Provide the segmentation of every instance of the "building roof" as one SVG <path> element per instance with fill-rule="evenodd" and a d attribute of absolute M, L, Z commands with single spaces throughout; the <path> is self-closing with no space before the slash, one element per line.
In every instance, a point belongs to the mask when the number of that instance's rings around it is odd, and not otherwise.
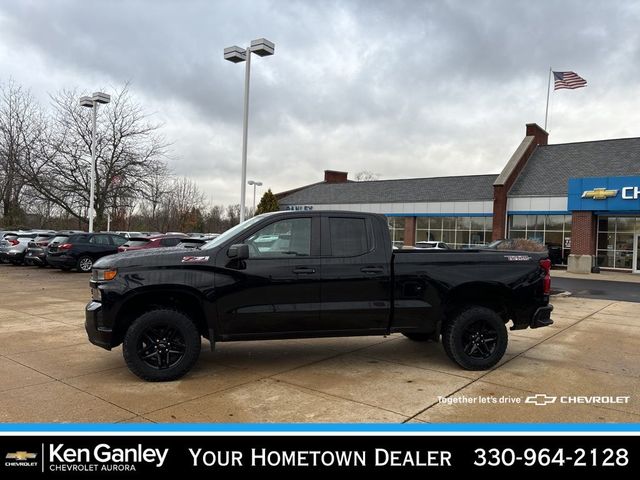
<path fill-rule="evenodd" d="M 498 175 L 486 175 L 458 176 L 389 180 L 341 183 L 323 183 L 312 185 L 294 192 L 278 201 L 282 205 L 352 204 L 369 203 L 435 202 L 450 201 L 476 201 L 493 199 L 493 183 Z"/>
<path fill-rule="evenodd" d="M 529 159 L 510 191 L 508 196 L 567 196 L 568 179 L 579 177 L 627 176 L 640 174 L 640 138 L 628 138 L 585 142 L 538 146 Z"/>

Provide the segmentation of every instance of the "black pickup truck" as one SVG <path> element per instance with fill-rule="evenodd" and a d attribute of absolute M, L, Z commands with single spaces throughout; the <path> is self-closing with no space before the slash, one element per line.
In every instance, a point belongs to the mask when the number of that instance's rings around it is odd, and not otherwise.
<path fill-rule="evenodd" d="M 161 249 L 122 253 L 105 257 L 95 263 L 90 282 L 93 300 L 86 306 L 86 328 L 90 342 L 108 350 L 123 343 L 123 357 L 132 372 L 147 381 L 175 380 L 189 371 L 199 357 L 202 335 L 210 341 L 212 347 L 219 341 L 367 335 L 386 335 L 398 332 L 415 341 L 442 340 L 447 355 L 464 369 L 485 370 L 499 362 L 508 346 L 507 323 L 512 322 L 511 329 L 538 328 L 552 324 L 550 298 L 550 262 L 546 254 L 488 250 L 393 250 L 385 216 L 367 213 L 319 211 L 261 214 L 231 229 L 197 249 Z"/>

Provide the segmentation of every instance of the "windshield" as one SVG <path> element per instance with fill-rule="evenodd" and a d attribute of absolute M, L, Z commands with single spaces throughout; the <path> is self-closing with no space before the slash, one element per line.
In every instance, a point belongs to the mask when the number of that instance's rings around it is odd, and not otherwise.
<path fill-rule="evenodd" d="M 274 213 L 269 213 L 256 216 L 242 223 L 235 226 L 199 247 L 201 249 L 209 249 L 214 248 L 226 242 L 226 241 L 244 230 L 248 229 L 268 215 L 272 215 Z"/>

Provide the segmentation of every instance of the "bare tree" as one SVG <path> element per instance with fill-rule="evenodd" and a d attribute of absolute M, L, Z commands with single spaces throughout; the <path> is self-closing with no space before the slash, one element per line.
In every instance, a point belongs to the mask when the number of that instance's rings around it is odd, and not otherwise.
<path fill-rule="evenodd" d="M 25 210 L 21 207 L 21 199 L 27 182 L 22 174 L 24 167 L 30 163 L 43 135 L 44 123 L 42 113 L 39 106 L 29 92 L 11 81 L 6 85 L 0 86 L 0 200 L 3 206 L 2 211 L 5 225 L 14 225 L 18 223 Z"/>
<path fill-rule="evenodd" d="M 372 181 L 379 180 L 380 176 L 380 174 L 371 172 L 372 171 L 365 170 L 364 171 L 358 172 L 355 177 L 355 180 L 359 182 L 368 181 Z"/>
<path fill-rule="evenodd" d="M 144 195 L 147 179 L 165 170 L 164 156 L 167 144 L 158 132 L 160 125 L 151 122 L 140 105 L 132 98 L 127 86 L 112 96 L 111 103 L 101 108 L 97 125 L 95 211 L 97 228 L 104 228 L 106 209 L 121 207 L 117 203 L 129 199 L 137 199 Z M 79 94 L 75 91 L 65 90 L 52 97 L 54 112 L 52 120 L 51 132 L 36 158 L 24 166 L 24 173 L 35 190 L 70 215 L 84 221 L 87 217 L 86 206 L 89 202 L 90 183 L 91 112 L 78 104 Z M 131 202 L 127 200 L 126 206 L 131 209 Z"/>

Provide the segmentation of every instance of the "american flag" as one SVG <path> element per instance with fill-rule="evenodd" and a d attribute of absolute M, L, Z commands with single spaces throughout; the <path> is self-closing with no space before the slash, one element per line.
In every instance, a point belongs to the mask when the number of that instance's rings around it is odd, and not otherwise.
<path fill-rule="evenodd" d="M 570 71 L 566 72 L 557 72 L 553 71 L 554 79 L 554 90 L 563 89 L 574 89 L 584 87 L 587 85 L 587 81 L 578 75 L 574 72 Z"/>

